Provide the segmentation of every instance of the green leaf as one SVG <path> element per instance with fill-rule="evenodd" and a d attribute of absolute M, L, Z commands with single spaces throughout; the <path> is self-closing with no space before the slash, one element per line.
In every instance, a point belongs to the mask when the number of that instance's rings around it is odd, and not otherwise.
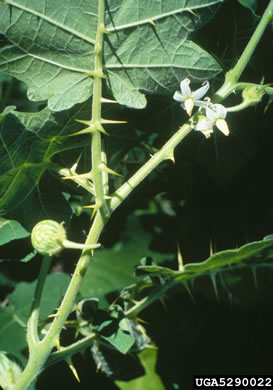
<path fill-rule="evenodd" d="M 124 354 L 126 354 L 134 344 L 135 340 L 132 334 L 125 332 L 120 328 L 118 328 L 117 331 L 110 336 L 108 337 L 101 337 L 107 341 L 114 347 L 119 351 Z"/>
<path fill-rule="evenodd" d="M 31 234 L 23 228 L 20 223 L 14 220 L 8 220 L 1 217 L 0 218 L 0 245 L 3 245 L 11 241 L 24 238 L 29 236 Z"/>
<path fill-rule="evenodd" d="M 227 250 L 216 253 L 203 262 L 197 263 L 190 263 L 185 265 L 182 271 L 175 270 L 165 267 L 154 265 L 141 265 L 137 267 L 137 275 L 150 274 L 154 274 L 172 277 L 183 282 L 209 272 L 217 272 L 223 270 L 231 270 L 232 266 L 241 265 L 248 260 L 263 261 L 273 258 L 273 236 L 267 236 L 261 241 L 252 242 L 237 249 Z"/>
<path fill-rule="evenodd" d="M 55 273 L 49 275 L 46 279 L 44 290 L 44 294 L 41 302 L 40 311 L 40 318 L 44 320 L 58 307 L 63 296 L 65 292 L 70 279 L 69 275 L 62 273 Z M 36 281 L 31 283 L 21 282 L 17 284 L 15 291 L 8 296 L 8 299 L 11 309 L 20 320 L 22 323 L 26 323 L 28 318 L 31 304 L 36 284 Z"/>
<path fill-rule="evenodd" d="M 47 108 L 38 113 L 13 113 L 6 116 L 0 123 L 0 140 L 2 148 L 1 153 L 0 178 L 0 208 L 7 208 L 11 209 L 18 206 L 30 196 L 39 181 L 46 170 L 55 166 L 50 164 L 53 156 L 59 152 L 86 146 L 87 144 L 85 137 L 68 137 L 67 135 L 73 133 L 83 127 L 75 122 L 75 114 L 79 118 L 81 117 L 79 110 L 55 114 L 51 114 Z M 34 214 L 33 207 L 34 199 L 31 199 L 31 213 L 25 212 L 29 215 Z M 52 198 L 56 196 L 56 192 L 51 192 Z M 40 213 L 45 208 L 40 204 Z M 41 196 L 38 197 L 41 202 Z M 83 111 L 83 106 L 80 111 Z"/>
<path fill-rule="evenodd" d="M 30 0 L 26 2 L 22 0 L 1 2 L 1 10 L 0 31 L 13 43 L 0 51 L 0 69 L 27 83 L 29 87 L 28 96 L 32 101 L 48 100 L 49 106 L 54 110 L 64 110 L 79 102 L 83 102 L 91 96 L 92 79 L 85 74 L 93 68 L 93 56 L 97 17 L 97 2 L 75 1 L 63 2 Z"/>
<path fill-rule="evenodd" d="M 203 262 L 194 264 L 187 264 L 184 268 L 185 272 L 192 272 L 196 273 L 217 270 L 221 267 L 234 265 L 238 264 L 242 264 L 246 260 L 250 259 L 258 261 L 269 259 L 273 257 L 273 237 L 267 238 L 267 236 L 264 240 L 252 242 L 241 247 L 237 249 L 227 250 L 219 252 L 211 256 L 210 258 Z"/>
<path fill-rule="evenodd" d="M 16 106 L 6 106 L 3 111 L 0 115 L 0 120 L 1 120 L 9 113 L 13 112 L 16 108 Z"/>
<path fill-rule="evenodd" d="M 25 262 L 25 263 L 29 261 L 36 256 L 37 252 L 36 250 L 35 250 L 31 252 L 25 256 L 23 257 L 25 258 L 20 259 L 21 262 Z"/>
<path fill-rule="evenodd" d="M 255 15 L 255 14 L 257 7 L 257 0 L 238 0 L 239 3 L 243 6 L 250 9 L 254 15 Z"/>
<path fill-rule="evenodd" d="M 3 351 L 0 351 L 0 384 L 3 388 L 5 390 L 11 390 L 13 389 L 17 379 L 20 375 L 22 371 L 22 368 L 20 362 L 14 356 Z"/>
<path fill-rule="evenodd" d="M 93 91 L 85 72 L 93 69 L 93 42 L 95 38 L 97 18 L 97 4 L 89 4 L 85 1 L 70 0 L 64 7 L 62 3 L 38 1 L 8 0 L 0 4 L 1 10 L 0 29 L 12 43 L 0 51 L 0 69 L 25 81 L 29 87 L 28 93 L 34 101 L 47 99 L 50 109 L 58 111 L 74 106 L 76 102 L 87 101 L 85 105 L 77 106 L 72 110 L 53 114 L 47 108 L 38 113 L 27 113 L 5 112 L 5 116 L 0 124 L 0 140 L 2 148 L 0 174 L 0 208 L 11 209 L 20 207 L 28 199 L 28 205 L 34 205 L 31 195 L 46 171 L 57 169 L 51 162 L 58 153 L 89 147 L 90 137 L 68 137 L 83 128 L 75 119 L 87 120 L 90 116 L 90 103 L 87 99 Z M 173 0 L 164 3 L 152 2 L 149 7 L 142 7 L 144 0 L 137 1 L 132 9 L 132 4 L 115 0 L 106 11 L 105 22 L 111 34 L 107 35 L 104 49 L 105 71 L 108 75 L 107 82 L 119 102 L 138 108 L 146 106 L 146 99 L 143 93 L 166 94 L 171 97 L 182 78 L 188 75 L 201 81 L 215 75 L 221 69 L 213 58 L 188 39 L 188 35 L 214 15 L 221 1 L 188 1 L 187 7 L 179 5 Z M 37 189 L 38 207 L 31 213 L 23 209 L 24 217 L 36 216 L 37 221 L 27 221 L 29 226 L 43 218 L 56 218 L 50 211 L 48 215 L 37 216 L 37 212 L 44 214 L 46 208 Z M 76 67 L 85 66 L 84 72 Z M 139 9 L 138 15 L 131 10 Z M 152 26 L 151 19 L 156 25 Z M 75 162 L 79 155 L 75 156 Z"/>
<path fill-rule="evenodd" d="M 23 324 L 13 311 L 6 307 L 0 306 L 0 349 L 8 352 L 13 354 L 23 362 L 25 361 L 25 358 L 22 354 L 23 349 L 27 347 L 26 340 L 26 334 L 25 321 Z"/>
<path fill-rule="evenodd" d="M 118 6 L 119 1 L 114 1 L 112 7 L 119 7 L 117 12 L 110 12 L 110 26 L 108 30 L 116 33 L 109 36 L 106 41 L 105 48 L 105 59 L 108 78 L 108 84 L 112 91 L 116 100 L 130 107 L 143 108 L 146 104 L 146 99 L 141 90 L 148 94 L 170 95 L 179 85 L 180 81 L 186 77 L 190 77 L 200 82 L 214 76 L 221 70 L 219 64 L 207 53 L 191 41 L 187 39 L 189 34 L 199 27 L 211 17 L 211 11 L 215 12 L 217 8 L 206 8 L 208 4 L 216 6 L 217 2 L 199 1 L 188 1 L 186 7 L 172 0 L 167 2 L 150 2 L 143 7 L 143 0 L 134 1 L 130 0 Z"/>
<path fill-rule="evenodd" d="M 48 175 L 44 187 L 40 183 L 48 170 L 60 179 L 58 172 L 59 166 L 55 165 L 52 161 L 57 154 L 71 153 L 69 163 L 61 161 L 66 166 L 71 167 L 85 148 L 89 151 L 90 141 L 90 135 L 74 137 L 69 136 L 82 129 L 83 125 L 77 122 L 76 119 L 87 119 L 90 114 L 90 104 L 88 100 L 85 105 L 77 106 L 70 110 L 52 114 L 48 108 L 36 113 L 29 113 L 13 112 L 6 115 L 0 123 L 0 141 L 1 153 L 0 176 L 0 209 L 8 209 L 12 211 L 15 207 L 18 215 L 18 208 L 22 206 L 25 224 L 31 227 L 41 219 L 54 219 L 60 221 L 68 221 L 71 215 L 71 210 L 62 194 L 64 187 L 58 184 L 52 175 Z M 65 184 L 71 187 L 71 182 L 67 180 Z M 111 109 L 108 104 L 106 112 Z"/>
<path fill-rule="evenodd" d="M 0 349 L 12 353 L 24 363 L 25 358 L 22 354 L 23 349 L 27 348 L 26 339 L 26 325 L 35 288 L 36 282 L 28 283 L 22 282 L 17 284 L 15 290 L 7 298 L 8 303 L 6 307 L 0 307 Z M 55 273 L 48 276 L 46 280 L 41 306 L 41 319 L 46 319 L 48 315 L 52 313 L 59 305 L 60 301 L 63 296 L 70 279 L 67 274 L 59 274 Z"/>
<path fill-rule="evenodd" d="M 0 84 L 2 84 L 4 82 L 10 81 L 10 76 L 9 76 L 4 73 L 0 73 Z"/>
<path fill-rule="evenodd" d="M 5 286 L 11 287 L 11 288 L 15 287 L 16 283 L 7 277 L 4 273 L 0 272 L 0 287 Z M 1 263 L 1 262 L 5 262 L 7 260 L 0 260 L 0 265 Z"/>
<path fill-rule="evenodd" d="M 80 292 L 82 297 L 100 297 L 113 291 L 118 291 L 125 287 L 137 281 L 137 279 L 134 275 L 134 268 L 139 262 L 143 255 L 150 256 L 156 258 L 159 262 L 168 259 L 169 254 L 164 254 L 152 251 L 148 247 L 152 235 L 140 228 L 138 220 L 135 216 L 129 217 L 126 233 L 120 243 L 116 244 L 113 248 L 95 251 L 92 261 L 88 269 L 82 284 Z"/>
<path fill-rule="evenodd" d="M 159 1 L 129 1 L 115 0 L 110 2 L 105 15 L 105 24 L 110 34 L 106 40 L 104 50 L 104 62 L 109 78 L 108 84 L 113 90 L 114 96 L 122 103 L 134 108 L 143 108 L 146 104 L 145 96 L 140 92 L 171 94 L 181 79 L 188 75 L 201 81 L 212 77 L 221 70 L 219 66 L 211 56 L 187 39 L 188 35 L 210 19 L 217 9 L 222 0 L 190 0 L 185 4 L 177 3 L 177 0 Z M 1 5 L 0 33 L 4 34 L 11 43 L 0 50 L 0 70 L 9 74 L 25 82 L 28 86 L 28 97 L 34 101 L 48 100 L 49 108 L 55 112 L 67 109 L 78 103 L 86 101 L 92 95 L 92 79 L 88 73 L 94 71 L 94 46 L 96 37 L 98 1 L 72 0 L 68 2 L 26 0 L 5 0 Z"/>
<path fill-rule="evenodd" d="M 138 355 L 143 366 L 145 370 L 145 375 L 135 379 L 126 382 L 122 381 L 115 381 L 115 383 L 119 388 L 121 390 L 164 390 L 165 388 L 159 376 L 156 372 L 157 350 L 153 349 L 147 348 Z"/>

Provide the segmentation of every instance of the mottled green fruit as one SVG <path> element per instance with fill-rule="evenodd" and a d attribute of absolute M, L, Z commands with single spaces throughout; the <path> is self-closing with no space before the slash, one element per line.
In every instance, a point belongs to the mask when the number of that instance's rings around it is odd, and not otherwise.
<path fill-rule="evenodd" d="M 66 234 L 63 225 L 53 220 L 44 220 L 36 224 L 32 231 L 31 238 L 32 244 L 35 249 L 41 254 L 46 255 L 51 255 L 49 256 L 55 255 L 61 251 L 64 248 L 63 243 L 66 238 Z"/>

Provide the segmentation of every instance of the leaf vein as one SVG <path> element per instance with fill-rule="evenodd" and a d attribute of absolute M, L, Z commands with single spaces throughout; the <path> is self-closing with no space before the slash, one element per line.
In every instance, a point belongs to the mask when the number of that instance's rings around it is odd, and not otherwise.
<path fill-rule="evenodd" d="M 223 2 L 223 0 L 214 0 L 209 3 L 201 4 L 194 6 L 185 8 L 181 8 L 167 12 L 147 18 L 118 26 L 112 27 L 107 27 L 108 32 L 113 32 L 125 29 L 130 28 L 149 23 L 151 23 L 151 21 L 156 22 L 156 21 L 166 17 L 175 15 L 182 12 L 188 12 L 193 13 L 190 11 L 197 9 L 199 9 L 213 5 Z"/>
<path fill-rule="evenodd" d="M 63 30 L 72 34 L 73 35 L 78 37 L 85 41 L 95 45 L 95 40 L 61 23 L 39 12 L 32 9 L 26 7 L 20 4 L 17 4 L 15 1 L 11 0 L 4 0 L 4 3 L 34 15 Z"/>

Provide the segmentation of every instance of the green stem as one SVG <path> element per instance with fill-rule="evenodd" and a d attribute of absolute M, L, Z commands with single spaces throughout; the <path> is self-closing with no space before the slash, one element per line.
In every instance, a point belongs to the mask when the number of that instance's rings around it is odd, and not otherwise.
<path fill-rule="evenodd" d="M 102 159 L 101 130 L 102 130 L 101 117 L 102 84 L 103 70 L 102 54 L 103 40 L 103 36 L 105 32 L 104 19 L 104 0 L 99 0 L 98 24 L 97 31 L 95 49 L 95 65 L 94 76 L 92 110 L 92 124 L 93 126 L 91 152 L 92 156 L 92 179 L 95 187 L 96 199 L 96 204 L 95 211 L 97 210 L 102 214 L 104 219 L 109 218 L 109 212 L 105 197 L 103 172 L 101 168 L 103 164 Z"/>
<path fill-rule="evenodd" d="M 107 196 L 109 192 L 109 178 L 108 173 L 104 170 L 102 170 L 102 178 L 104 193 Z M 105 140 L 102 140 L 102 148 L 101 157 L 101 161 L 103 165 L 103 166 L 107 167 L 107 155 L 105 149 L 105 144 L 103 141 Z"/>
<path fill-rule="evenodd" d="M 270 0 L 269 4 L 265 11 L 250 40 L 238 61 L 233 69 L 227 72 L 226 76 L 225 81 L 222 87 L 217 91 L 213 100 L 216 103 L 221 101 L 227 97 L 231 93 L 235 90 L 236 84 L 248 63 L 260 40 L 267 26 L 273 19 L 273 0 Z"/>
<path fill-rule="evenodd" d="M 127 181 L 113 194 L 110 203 L 110 208 L 113 212 L 123 201 L 136 187 L 139 184 L 149 175 L 151 171 L 157 167 L 163 160 L 169 159 L 174 161 L 174 149 L 189 133 L 192 129 L 190 122 L 187 122 L 169 139 L 161 149 L 161 150 L 156 153 Z"/>
<path fill-rule="evenodd" d="M 15 386 L 13 390 L 26 390 L 42 369 L 52 349 L 57 343 L 64 324 L 69 314 L 71 313 L 82 282 L 92 256 L 92 252 L 88 249 L 84 249 L 74 272 L 66 293 L 55 317 L 46 335 L 43 340 L 39 341 L 37 334 L 31 332 L 31 343 L 32 347 L 27 365 Z M 102 180 L 102 173 L 98 168 L 101 162 L 101 142 L 100 133 L 98 130 L 101 120 L 100 112 L 101 108 L 101 90 L 102 56 L 101 51 L 104 28 L 103 22 L 104 18 L 104 0 L 99 0 L 97 37 L 96 46 L 93 99 L 92 116 L 93 125 L 98 127 L 92 135 L 92 173 L 96 194 L 96 201 L 101 202 L 100 206 L 104 212 L 98 212 L 86 241 L 86 245 L 96 244 L 104 224 L 106 211 L 105 210 L 106 201 L 104 195 Z M 33 317 L 31 321 L 31 328 L 38 319 L 38 311 L 34 310 Z M 40 287 L 37 296 L 41 294 Z M 35 309 L 37 302 L 37 297 L 36 302 L 33 306 Z"/>
<path fill-rule="evenodd" d="M 51 262 L 52 258 L 49 256 L 45 256 L 42 261 L 41 269 L 36 286 L 32 305 L 30 311 L 30 315 L 28 320 L 27 329 L 27 340 L 29 348 L 30 353 L 35 345 L 40 341 L 38 334 L 38 325 L 39 315 L 40 303 L 43 289 L 45 281 Z"/>
<path fill-rule="evenodd" d="M 20 377 L 14 389 L 15 390 L 25 390 L 30 384 L 42 369 L 52 349 L 56 344 L 59 338 L 59 336 L 66 319 L 73 309 L 74 303 L 78 293 L 83 278 L 91 258 L 91 254 L 87 254 L 85 250 L 78 263 L 68 288 L 64 297 L 61 305 L 44 339 L 33 345 L 27 365 L 24 371 Z"/>
<path fill-rule="evenodd" d="M 156 289 L 149 295 L 144 298 L 139 302 L 134 305 L 133 307 L 126 311 L 125 315 L 132 318 L 136 318 L 138 314 L 157 300 L 164 294 L 172 287 L 177 283 L 175 280 L 170 280 L 170 281 L 166 283 L 162 286 Z"/>
<path fill-rule="evenodd" d="M 52 365 L 64 360 L 81 351 L 93 344 L 96 337 L 96 334 L 92 334 L 88 336 L 83 338 L 72 344 L 66 347 L 61 348 L 61 350 L 52 353 L 46 363 L 44 368 L 46 368 Z"/>
<path fill-rule="evenodd" d="M 271 96 L 273 96 L 273 88 L 271 87 L 266 87 L 265 89 L 265 93 L 266 93 Z"/>

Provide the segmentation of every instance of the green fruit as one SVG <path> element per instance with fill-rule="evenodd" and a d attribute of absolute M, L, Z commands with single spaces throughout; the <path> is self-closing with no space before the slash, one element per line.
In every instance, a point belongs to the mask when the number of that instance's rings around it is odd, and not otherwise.
<path fill-rule="evenodd" d="M 31 241 L 33 246 L 40 254 L 52 256 L 58 253 L 64 248 L 63 243 L 66 239 L 66 234 L 62 224 L 60 224 L 53 220 L 44 220 L 36 224 L 32 231 L 31 237 Z"/>

